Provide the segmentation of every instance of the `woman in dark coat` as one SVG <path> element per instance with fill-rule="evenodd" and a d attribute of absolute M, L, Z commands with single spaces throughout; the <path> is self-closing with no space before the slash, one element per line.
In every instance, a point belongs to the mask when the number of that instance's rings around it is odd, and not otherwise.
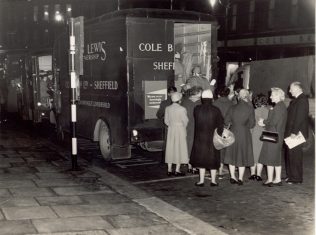
<path fill-rule="evenodd" d="M 211 90 L 206 90 L 202 92 L 202 104 L 195 107 L 194 111 L 195 127 L 193 147 L 191 152 L 190 163 L 194 168 L 199 168 L 199 172 L 200 176 L 199 181 L 194 185 L 199 186 L 204 186 L 205 170 L 210 168 L 211 172 L 211 186 L 219 186 L 216 182 L 216 172 L 220 165 L 220 155 L 219 151 L 215 149 L 213 142 L 213 138 L 214 130 L 218 127 L 218 133 L 221 134 L 223 130 L 223 118 L 219 109 L 212 105 L 212 101 L 213 95 Z"/>
<path fill-rule="evenodd" d="M 235 142 L 231 146 L 227 147 L 225 152 L 224 163 L 229 165 L 229 169 L 231 177 L 230 182 L 233 184 L 243 185 L 243 177 L 246 165 L 249 167 L 254 165 L 254 158 L 253 153 L 252 138 L 250 130 L 252 128 L 255 126 L 255 117 L 254 108 L 248 102 L 249 92 L 245 89 L 241 89 L 238 96 L 238 103 L 230 108 L 225 118 L 225 124 L 231 124 L 231 130 L 235 136 Z M 235 175 L 235 168 L 237 165 L 239 173 L 238 182 Z"/>
<path fill-rule="evenodd" d="M 276 143 L 267 142 L 263 142 L 262 148 L 260 153 L 258 167 L 258 174 L 262 175 L 261 174 L 262 169 L 262 165 L 267 165 L 268 180 L 262 185 L 271 187 L 272 184 L 281 185 L 281 154 L 284 137 L 285 128 L 287 119 L 287 109 L 284 103 L 285 95 L 284 91 L 279 88 L 271 88 L 271 94 L 270 99 L 275 105 L 269 112 L 267 120 L 260 119 L 258 125 L 265 126 L 265 130 L 270 131 L 277 132 L 279 137 L 278 142 Z M 274 182 L 273 180 L 274 168 L 276 173 Z"/>
<path fill-rule="evenodd" d="M 228 96 L 230 92 L 230 90 L 228 87 L 224 87 L 220 89 L 219 88 L 218 95 L 219 96 L 217 100 L 215 100 L 213 104 L 220 109 L 222 116 L 225 117 L 228 111 L 234 104 L 231 100 L 228 99 Z M 224 163 L 225 149 L 221 149 L 223 150 L 220 150 L 221 160 L 220 169 L 219 167 L 218 177 L 219 179 L 223 179 L 223 171 Z"/>
<path fill-rule="evenodd" d="M 189 156 L 191 155 L 192 145 L 193 147 L 194 133 L 194 128 L 195 124 L 194 119 L 194 109 L 196 106 L 201 104 L 201 98 L 202 88 L 200 87 L 194 87 L 190 89 L 189 88 L 188 93 L 189 97 L 187 99 L 183 99 L 181 105 L 186 108 L 189 121 L 187 127 L 187 137 L 188 152 Z M 188 172 L 190 173 L 194 173 L 198 170 L 192 168 L 191 164 L 189 164 L 188 168 Z"/>

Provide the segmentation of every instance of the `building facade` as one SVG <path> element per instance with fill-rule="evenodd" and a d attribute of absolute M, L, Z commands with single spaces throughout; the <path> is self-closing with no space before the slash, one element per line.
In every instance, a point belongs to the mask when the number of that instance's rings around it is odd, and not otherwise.
<path fill-rule="evenodd" d="M 311 55 L 315 54 L 315 0 L 232 0 L 226 1 L 222 0 L 222 5 L 217 5 L 218 9 L 223 13 L 223 8 L 228 8 L 228 15 L 225 17 L 218 17 L 221 26 L 219 30 L 219 49 L 220 57 L 227 61 L 245 61 L 270 59 Z M 225 20 L 227 21 L 225 27 Z"/>

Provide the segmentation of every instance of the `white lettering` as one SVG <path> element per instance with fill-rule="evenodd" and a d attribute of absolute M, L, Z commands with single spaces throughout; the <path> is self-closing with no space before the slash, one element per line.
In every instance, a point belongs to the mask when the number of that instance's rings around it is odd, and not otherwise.
<path fill-rule="evenodd" d="M 143 51 L 150 52 L 148 51 L 157 52 L 161 52 L 162 50 L 162 44 L 158 43 L 140 43 L 138 47 L 140 51 L 145 52 Z"/>
<path fill-rule="evenodd" d="M 94 89 L 97 90 L 116 90 L 118 89 L 118 85 L 117 81 L 94 81 Z"/>
<path fill-rule="evenodd" d="M 100 58 L 103 61 L 105 61 L 106 57 L 106 52 L 104 46 L 106 43 L 105 41 L 101 41 L 99 42 L 98 42 L 87 44 L 87 54 L 83 56 L 85 60 L 96 60 Z"/>
<path fill-rule="evenodd" d="M 156 70 L 174 70 L 174 62 L 153 62 L 153 69 Z"/>
<path fill-rule="evenodd" d="M 172 52 L 173 50 L 173 44 L 168 44 L 168 52 Z"/>

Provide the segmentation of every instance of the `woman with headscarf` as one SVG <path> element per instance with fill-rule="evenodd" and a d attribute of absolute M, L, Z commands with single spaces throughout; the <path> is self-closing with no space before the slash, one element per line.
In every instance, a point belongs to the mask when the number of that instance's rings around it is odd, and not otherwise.
<path fill-rule="evenodd" d="M 258 173 L 260 177 L 263 165 L 267 165 L 267 170 L 268 180 L 262 185 L 271 187 L 273 184 L 278 185 L 282 185 L 281 178 L 281 154 L 284 137 L 285 128 L 287 119 L 287 109 L 284 103 L 285 95 L 284 91 L 279 88 L 271 88 L 271 94 L 270 98 L 272 102 L 276 105 L 269 111 L 268 118 L 264 120 L 262 118 L 259 122 L 259 125 L 264 126 L 267 131 L 278 132 L 278 143 L 267 142 L 263 142 L 262 148 L 260 154 L 258 164 Z M 274 169 L 275 171 L 275 177 L 273 181 Z"/>
<path fill-rule="evenodd" d="M 243 185 L 243 179 L 245 167 L 249 167 L 254 165 L 253 149 L 252 144 L 252 139 L 250 129 L 255 126 L 255 115 L 253 107 L 248 104 L 249 91 L 245 89 L 240 89 L 238 96 L 238 103 L 230 108 L 225 118 L 225 124 L 231 124 L 231 130 L 235 136 L 235 142 L 231 146 L 227 147 L 225 152 L 224 163 L 229 165 L 230 177 L 230 183 L 233 184 Z M 237 181 L 235 174 L 235 167 L 238 167 L 239 176 Z"/>
<path fill-rule="evenodd" d="M 204 186 L 205 174 L 206 169 L 209 169 L 211 172 L 211 182 L 210 186 L 218 186 L 218 183 L 216 183 L 216 172 L 220 165 L 220 152 L 214 148 L 213 139 L 214 132 L 217 127 L 218 134 L 222 134 L 223 128 L 223 118 L 219 109 L 212 104 L 213 95 L 211 90 L 206 90 L 202 92 L 202 104 L 195 107 L 194 112 L 195 127 L 193 147 L 192 148 L 190 160 L 190 164 L 194 167 L 199 169 L 199 182 L 194 183 L 197 186 Z"/>
<path fill-rule="evenodd" d="M 259 172 L 258 174 L 257 165 L 260 153 L 262 146 L 262 141 L 260 140 L 260 136 L 263 130 L 264 130 L 263 127 L 259 126 L 258 121 L 261 119 L 266 119 L 268 116 L 269 110 L 267 106 L 268 104 L 268 98 L 263 94 L 259 94 L 254 98 L 253 103 L 255 110 L 255 114 L 256 124 L 254 128 L 252 130 L 253 153 L 254 153 L 254 165 L 250 167 L 251 173 L 251 177 L 250 175 L 249 180 L 253 180 L 262 181 L 261 174 L 261 170 L 259 175 Z"/>
<path fill-rule="evenodd" d="M 189 159 L 188 158 L 188 152 L 186 136 L 186 128 L 188 121 L 187 112 L 185 108 L 180 105 L 180 102 L 182 98 L 182 94 L 178 92 L 171 93 L 171 98 L 172 104 L 166 107 L 165 112 L 164 121 L 168 128 L 166 148 L 165 157 L 165 161 L 168 165 L 168 170 L 167 175 L 170 176 L 172 175 L 172 164 L 176 164 L 176 168 L 174 174 L 176 176 L 181 176 L 185 175 L 180 169 L 181 164 L 188 164 Z"/>

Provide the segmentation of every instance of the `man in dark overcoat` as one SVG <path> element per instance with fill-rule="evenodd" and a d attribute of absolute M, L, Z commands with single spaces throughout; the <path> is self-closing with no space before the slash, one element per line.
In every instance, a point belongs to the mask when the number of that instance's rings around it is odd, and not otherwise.
<path fill-rule="evenodd" d="M 286 127 L 285 132 L 285 138 L 290 136 L 295 137 L 300 131 L 306 140 L 308 137 L 308 120 L 309 108 L 308 101 L 307 97 L 303 93 L 302 85 L 298 82 L 291 83 L 289 93 L 295 98 L 291 102 L 288 108 L 288 115 Z M 303 155 L 302 144 L 290 149 L 286 146 L 285 162 L 286 172 L 287 178 L 286 179 L 287 183 L 291 184 L 296 183 L 302 183 L 303 179 Z"/>

